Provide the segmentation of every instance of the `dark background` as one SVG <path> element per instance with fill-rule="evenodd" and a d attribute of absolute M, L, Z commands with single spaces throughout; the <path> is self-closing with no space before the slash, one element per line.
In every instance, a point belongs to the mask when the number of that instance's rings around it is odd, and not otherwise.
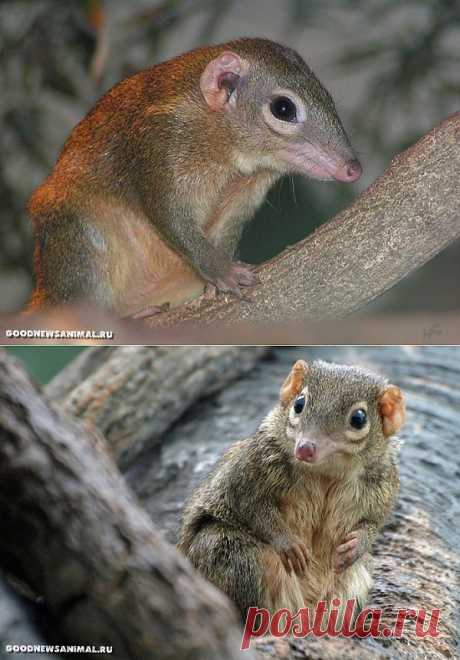
<path fill-rule="evenodd" d="M 460 33 L 460 2 L 456 0 L 322 0 L 186 0 L 109 0 L 2 0 L 0 10 L 0 311 L 18 310 L 27 300 L 32 286 L 32 233 L 25 211 L 26 199 L 50 170 L 67 135 L 103 92 L 121 79 L 145 67 L 199 45 L 224 41 L 239 36 L 265 36 L 293 46 L 302 54 L 334 96 L 345 125 L 364 166 L 364 178 L 353 186 L 337 183 L 313 183 L 300 178 L 282 180 L 273 190 L 244 235 L 240 258 L 255 264 L 265 260 L 302 238 L 343 208 L 384 170 L 393 155 L 408 146 L 459 107 Z M 460 308 L 460 244 L 456 244 L 366 308 L 365 314 L 405 311 L 446 311 Z"/>

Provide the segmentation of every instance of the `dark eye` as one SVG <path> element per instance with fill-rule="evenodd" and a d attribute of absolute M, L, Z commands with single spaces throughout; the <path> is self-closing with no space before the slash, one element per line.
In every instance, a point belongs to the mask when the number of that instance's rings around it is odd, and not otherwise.
<path fill-rule="evenodd" d="M 271 103 L 270 108 L 271 112 L 277 119 L 288 122 L 295 122 L 297 118 L 297 112 L 295 104 L 287 97 L 283 96 L 276 97 Z"/>
<path fill-rule="evenodd" d="M 305 397 L 302 393 L 301 395 L 297 397 L 294 403 L 294 410 L 296 414 L 300 414 L 303 410 L 305 405 Z"/>
<path fill-rule="evenodd" d="M 360 430 L 366 425 L 367 421 L 367 414 L 365 410 L 361 409 L 356 409 L 352 414 L 349 421 L 351 427 L 355 429 Z"/>

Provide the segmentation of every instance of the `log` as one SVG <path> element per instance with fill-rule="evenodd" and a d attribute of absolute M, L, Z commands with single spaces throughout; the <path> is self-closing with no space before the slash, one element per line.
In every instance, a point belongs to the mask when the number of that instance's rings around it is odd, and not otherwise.
<path fill-rule="evenodd" d="M 166 543 L 132 496 L 111 458 L 104 440 L 51 405 L 33 384 L 16 361 L 3 353 L 0 357 L 0 517 L 4 531 L 0 537 L 0 559 L 2 566 L 42 596 L 50 609 L 62 639 L 73 643 L 113 645 L 113 657 L 122 659 L 195 660 L 238 657 L 239 633 L 233 608 L 224 596 L 194 572 L 188 562 Z"/>

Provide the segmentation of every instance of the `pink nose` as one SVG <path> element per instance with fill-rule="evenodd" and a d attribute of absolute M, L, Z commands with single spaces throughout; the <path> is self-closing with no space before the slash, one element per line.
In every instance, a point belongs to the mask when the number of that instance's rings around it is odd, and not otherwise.
<path fill-rule="evenodd" d="M 338 168 L 334 174 L 334 178 L 339 181 L 348 182 L 352 182 L 356 181 L 361 177 L 362 173 L 362 167 L 360 163 L 357 159 L 352 159 L 354 160 L 347 161 L 343 166 Z"/>
<path fill-rule="evenodd" d="M 316 445 L 312 442 L 308 441 L 301 441 L 297 443 L 295 450 L 295 457 L 299 460 L 309 462 L 315 462 L 317 454 L 317 449 Z"/>

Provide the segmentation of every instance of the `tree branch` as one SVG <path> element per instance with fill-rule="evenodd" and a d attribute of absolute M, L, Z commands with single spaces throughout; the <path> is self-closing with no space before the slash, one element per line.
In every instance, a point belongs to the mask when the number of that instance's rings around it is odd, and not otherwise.
<path fill-rule="evenodd" d="M 97 427 L 104 435 L 117 461 L 124 466 L 131 462 L 143 449 L 155 447 L 170 427 L 198 400 L 218 391 L 239 376 L 251 370 L 256 362 L 269 352 L 266 347 L 212 346 L 186 347 L 123 346 L 115 349 L 104 347 L 90 349 L 82 354 L 57 376 L 47 387 L 47 394 L 64 405 L 66 411 Z"/>
<path fill-rule="evenodd" d="M 407 150 L 395 157 L 383 175 L 357 198 L 351 206 L 304 240 L 264 265 L 258 271 L 262 283 L 249 293 L 250 301 L 230 299 L 222 295 L 213 300 L 202 298 L 152 318 L 148 322 L 151 327 L 168 327 L 188 321 L 201 324 L 222 321 L 233 323 L 237 321 L 277 321 L 336 318 L 345 316 L 366 304 L 433 257 L 460 236 L 460 112 L 451 116 Z"/>

